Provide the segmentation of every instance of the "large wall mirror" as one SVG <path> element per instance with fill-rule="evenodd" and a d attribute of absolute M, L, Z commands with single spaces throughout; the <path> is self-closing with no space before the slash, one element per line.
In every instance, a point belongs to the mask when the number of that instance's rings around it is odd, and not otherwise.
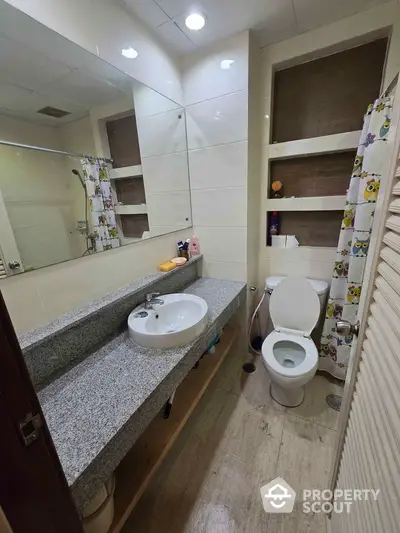
<path fill-rule="evenodd" d="M 0 278 L 9 276 L 133 243 L 191 226 L 191 217 L 185 115 L 182 107 L 13 8 L 12 21 L 2 16 L 0 24 Z M 128 60 L 134 60 L 135 50 L 122 50 Z"/>

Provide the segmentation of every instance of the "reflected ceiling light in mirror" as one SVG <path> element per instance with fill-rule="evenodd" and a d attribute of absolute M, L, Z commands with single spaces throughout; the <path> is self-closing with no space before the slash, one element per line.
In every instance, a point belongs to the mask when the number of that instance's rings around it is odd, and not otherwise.
<path fill-rule="evenodd" d="M 204 16 L 200 14 L 196 13 L 193 13 L 186 17 L 185 22 L 186 27 L 191 30 L 197 31 L 201 30 L 204 26 L 206 21 Z"/>
<path fill-rule="evenodd" d="M 230 69 L 232 65 L 233 65 L 235 61 L 233 60 L 227 59 L 220 61 L 220 68 L 226 70 L 226 69 Z"/>
<path fill-rule="evenodd" d="M 125 57 L 129 59 L 134 59 L 138 57 L 138 52 L 134 49 L 131 47 L 124 49 L 121 50 L 121 54 Z"/>

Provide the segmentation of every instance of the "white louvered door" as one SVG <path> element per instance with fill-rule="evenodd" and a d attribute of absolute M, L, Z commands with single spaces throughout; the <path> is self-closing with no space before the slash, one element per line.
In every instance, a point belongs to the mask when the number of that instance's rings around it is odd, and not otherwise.
<path fill-rule="evenodd" d="M 1 255 L 1 251 L 0 253 L 0 279 L 7 277 L 7 273 L 5 267 L 4 261 Z"/>
<path fill-rule="evenodd" d="M 331 484 L 331 489 L 381 489 L 376 502 L 371 500 L 355 502 L 351 505 L 350 513 L 332 513 L 331 524 L 331 533 L 398 533 L 400 529 L 400 280 L 400 212 L 399 107 L 400 91 L 397 85 L 394 104 L 392 128 L 388 136 L 389 156 L 382 174 L 380 191 L 371 238 L 371 252 L 368 257 L 359 314 L 360 324 L 359 337 L 352 353 L 343 398 L 343 406 L 341 411 L 337 454 L 333 468 Z"/>

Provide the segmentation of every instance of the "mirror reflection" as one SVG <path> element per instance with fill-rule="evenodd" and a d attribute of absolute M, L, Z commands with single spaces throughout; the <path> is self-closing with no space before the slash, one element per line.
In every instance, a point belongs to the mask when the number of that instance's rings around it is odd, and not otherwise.
<path fill-rule="evenodd" d="M 42 46 L 37 46 L 32 36 L 30 46 L 19 41 L 18 31 L 11 33 L 4 19 L 0 23 L 0 245 L 0 278 L 114 248 L 191 226 L 191 218 L 185 120 L 185 115 L 182 107 L 65 39 L 65 50 L 60 50 L 61 61 L 47 56 Z M 56 43 L 60 49 L 60 35 Z"/>

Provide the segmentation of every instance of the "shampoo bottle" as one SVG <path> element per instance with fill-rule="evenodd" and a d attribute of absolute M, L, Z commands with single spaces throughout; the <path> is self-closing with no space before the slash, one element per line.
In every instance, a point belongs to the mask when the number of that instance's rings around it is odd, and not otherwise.
<path fill-rule="evenodd" d="M 189 248 L 189 252 L 190 252 L 192 256 L 198 255 L 201 253 L 200 250 L 200 244 L 198 239 L 195 235 L 190 239 Z"/>

